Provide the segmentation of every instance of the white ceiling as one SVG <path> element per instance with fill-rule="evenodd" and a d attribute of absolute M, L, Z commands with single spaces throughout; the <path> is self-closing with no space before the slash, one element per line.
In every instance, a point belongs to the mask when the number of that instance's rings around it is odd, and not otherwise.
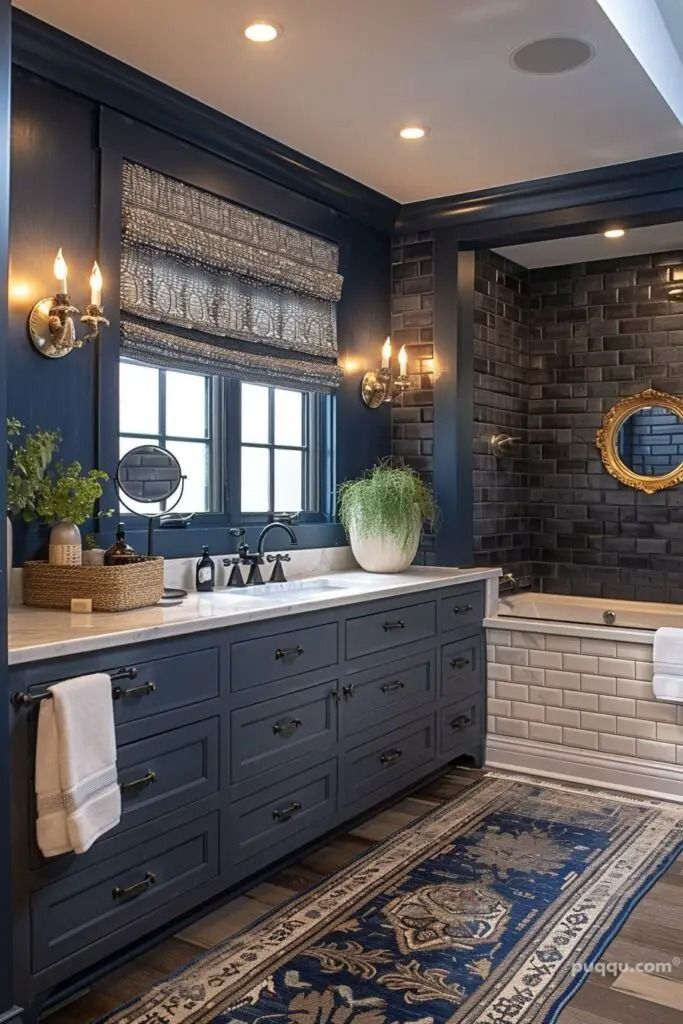
<path fill-rule="evenodd" d="M 629 229 L 621 239 L 606 239 L 602 233 L 564 238 L 497 248 L 496 251 L 527 268 L 535 268 L 551 266 L 562 266 L 576 263 L 648 253 L 667 252 L 683 249 L 683 220 L 665 224 Z"/>
<path fill-rule="evenodd" d="M 245 0 L 18 0 L 17 6 L 206 103 L 400 201 L 407 202 L 673 152 L 682 148 L 683 131 L 673 112 L 595 0 Z M 577 35 L 598 49 L 595 58 L 584 67 L 556 76 L 529 76 L 510 67 L 509 54 L 527 41 L 554 35 Z M 243 25 L 261 16 L 273 19 L 285 28 L 281 38 L 266 47 L 250 44 L 242 36 Z M 432 132 L 420 143 L 407 143 L 396 137 L 400 126 L 415 120 L 429 124 Z"/>

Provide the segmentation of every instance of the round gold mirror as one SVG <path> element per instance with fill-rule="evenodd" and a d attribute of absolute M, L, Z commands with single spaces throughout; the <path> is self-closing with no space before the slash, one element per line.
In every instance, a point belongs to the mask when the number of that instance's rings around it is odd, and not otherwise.
<path fill-rule="evenodd" d="M 652 389 L 646 389 L 638 394 L 619 401 L 604 415 L 601 428 L 597 432 L 596 443 L 607 471 L 623 484 L 650 494 L 683 483 L 683 398 Z"/>

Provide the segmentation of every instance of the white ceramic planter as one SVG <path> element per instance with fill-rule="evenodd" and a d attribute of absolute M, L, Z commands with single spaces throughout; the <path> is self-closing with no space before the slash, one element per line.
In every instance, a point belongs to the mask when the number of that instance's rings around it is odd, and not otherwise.
<path fill-rule="evenodd" d="M 419 511 L 415 509 L 413 515 L 413 528 L 408 543 L 403 546 L 384 534 L 359 536 L 356 524 L 350 526 L 349 539 L 353 555 L 361 567 L 366 571 L 376 573 L 395 573 L 403 571 L 413 563 L 420 542 L 422 527 Z"/>

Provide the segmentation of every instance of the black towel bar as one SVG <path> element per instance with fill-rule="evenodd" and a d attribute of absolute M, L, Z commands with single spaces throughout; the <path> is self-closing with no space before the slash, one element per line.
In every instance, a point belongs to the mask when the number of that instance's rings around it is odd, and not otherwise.
<path fill-rule="evenodd" d="M 51 697 L 51 693 L 48 690 L 34 694 L 27 692 L 16 692 L 12 694 L 11 702 L 15 708 L 29 707 Z M 113 683 L 128 679 L 136 679 L 138 672 L 136 667 L 132 666 L 114 670 L 108 673 L 112 682 Z"/>

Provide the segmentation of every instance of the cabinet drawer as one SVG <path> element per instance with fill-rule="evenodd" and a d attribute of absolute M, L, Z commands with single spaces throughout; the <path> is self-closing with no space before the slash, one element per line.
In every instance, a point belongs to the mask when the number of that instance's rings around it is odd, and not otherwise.
<path fill-rule="evenodd" d="M 337 739 L 338 704 L 335 698 L 337 683 L 333 681 L 234 711 L 231 715 L 231 782 L 239 782 L 265 771 L 285 765 L 291 760 L 335 744 Z"/>
<path fill-rule="evenodd" d="M 386 796 L 400 784 L 400 778 L 414 769 L 433 760 L 435 756 L 434 715 L 429 715 L 350 751 L 344 757 L 343 775 L 345 787 L 345 804 L 351 804 L 377 791 L 378 800 L 386 792 Z"/>
<path fill-rule="evenodd" d="M 473 695 L 444 708 L 440 713 L 440 754 L 456 756 L 458 752 L 465 750 L 480 742 L 484 736 L 482 715 L 483 711 L 483 698 L 478 695 Z"/>
<path fill-rule="evenodd" d="M 114 688 L 114 711 L 116 725 L 122 725 L 154 715 L 217 697 L 219 693 L 219 660 L 217 647 L 135 664 L 136 674 L 134 679 L 117 682 Z"/>
<path fill-rule="evenodd" d="M 483 640 L 480 634 L 442 646 L 441 654 L 441 696 L 447 699 L 453 700 L 479 690 L 484 687 L 483 658 Z"/>
<path fill-rule="evenodd" d="M 426 602 L 418 604 L 408 605 L 387 611 L 348 619 L 346 626 L 346 643 L 347 659 L 352 659 L 380 651 L 399 647 L 404 644 L 434 636 L 436 632 L 436 602 Z"/>
<path fill-rule="evenodd" d="M 484 591 L 482 587 L 458 590 L 448 598 L 444 598 L 439 601 L 439 632 L 446 632 L 474 625 L 481 627 L 484 616 Z"/>
<path fill-rule="evenodd" d="M 231 689 L 238 691 L 336 664 L 338 660 L 338 628 L 336 622 L 317 626 L 307 627 L 234 643 L 231 647 Z"/>
<path fill-rule="evenodd" d="M 319 766 L 291 777 L 283 782 L 251 795 L 235 803 L 230 809 L 232 846 L 231 855 L 232 862 L 240 862 L 248 858 L 256 860 L 263 851 L 270 851 L 270 859 L 274 861 L 293 836 L 314 829 L 321 833 L 327 828 L 336 811 L 336 759 L 332 759 Z"/>
<path fill-rule="evenodd" d="M 174 900 L 191 889 L 217 876 L 219 868 L 218 847 L 219 823 L 216 813 L 146 842 L 141 846 L 39 890 L 31 899 L 32 969 L 35 973 L 87 946 L 93 945 L 121 929 L 121 945 L 125 945 L 125 927 L 154 912 L 150 928 L 174 917 Z"/>
<path fill-rule="evenodd" d="M 378 722 L 390 720 L 416 707 L 426 710 L 425 706 L 435 702 L 434 652 L 429 651 L 416 657 L 399 661 L 389 666 L 347 677 L 342 683 L 344 732 L 349 737 Z"/>

